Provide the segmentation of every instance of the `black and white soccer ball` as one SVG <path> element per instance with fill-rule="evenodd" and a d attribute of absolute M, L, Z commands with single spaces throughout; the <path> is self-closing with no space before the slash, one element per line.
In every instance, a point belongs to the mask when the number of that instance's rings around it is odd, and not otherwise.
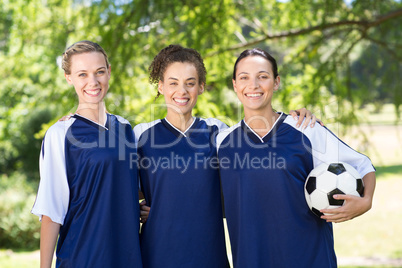
<path fill-rule="evenodd" d="M 326 164 L 324 163 L 313 169 L 307 177 L 304 187 L 305 197 L 310 210 L 319 217 L 320 217 L 324 214 L 320 212 L 321 209 L 334 208 L 342 206 L 345 200 L 337 200 L 333 198 L 333 195 L 338 194 L 345 194 L 363 197 L 364 188 L 363 180 L 355 168 L 346 163 L 336 163 Z"/>

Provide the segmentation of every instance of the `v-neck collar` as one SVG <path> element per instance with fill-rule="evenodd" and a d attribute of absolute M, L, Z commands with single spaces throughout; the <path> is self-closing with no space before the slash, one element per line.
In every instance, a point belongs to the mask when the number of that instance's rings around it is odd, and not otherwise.
<path fill-rule="evenodd" d="M 287 116 L 282 112 L 281 112 L 278 118 L 273 125 L 271 129 L 265 136 L 261 137 L 250 127 L 247 124 L 244 119 L 242 120 L 241 125 L 241 126 L 243 130 L 252 141 L 256 143 L 265 143 L 271 139 L 271 138 L 276 132 L 278 128 L 286 118 Z"/>
<path fill-rule="evenodd" d="M 72 117 L 80 120 L 87 123 L 88 124 L 92 126 L 101 130 L 109 130 L 110 121 L 109 118 L 110 115 L 107 112 L 106 115 L 106 121 L 105 126 L 102 125 L 81 115 L 76 113 Z"/>
<path fill-rule="evenodd" d="M 182 136 L 184 137 L 188 137 L 187 131 L 188 132 L 199 120 L 199 118 L 193 117 L 194 119 L 191 125 L 183 132 L 177 128 L 166 119 L 168 118 L 161 119 L 161 121 L 164 125 L 167 128 L 178 138 Z"/>

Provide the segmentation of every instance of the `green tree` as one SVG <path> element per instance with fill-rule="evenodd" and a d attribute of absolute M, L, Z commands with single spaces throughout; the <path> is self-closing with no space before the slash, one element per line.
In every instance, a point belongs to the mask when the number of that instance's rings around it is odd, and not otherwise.
<path fill-rule="evenodd" d="M 399 80 L 401 75 L 402 43 L 400 32 L 402 21 L 402 2 L 397 0 L 356 0 L 352 1 L 334 0 L 258 0 L 211 1 L 155 0 L 4 0 L 0 6 L 0 180 L 4 192 L 21 193 L 18 200 L 12 203 L 6 194 L 0 205 L 0 212 L 4 214 L 0 219 L 1 246 L 8 245 L 15 247 L 38 244 L 38 222 L 30 217 L 22 218 L 8 211 L 24 211 L 31 205 L 35 187 L 39 181 L 37 164 L 41 141 L 47 128 L 63 115 L 74 112 L 77 102 L 74 90 L 66 83 L 58 63 L 65 48 L 78 40 L 88 39 L 100 43 L 109 54 L 112 68 L 111 87 L 106 101 L 109 112 L 125 116 L 133 125 L 165 116 L 162 97 L 155 101 L 156 89 L 148 84 L 147 68 L 155 55 L 165 46 L 174 43 L 197 49 L 204 57 L 208 72 L 206 92 L 200 97 L 195 111 L 198 116 L 217 117 L 230 125 L 241 119 L 241 108 L 232 89 L 231 80 L 233 64 L 239 53 L 246 48 L 259 47 L 269 50 L 278 60 L 282 87 L 275 97 L 275 108 L 279 110 L 305 106 L 317 113 L 327 123 L 338 121 L 344 124 L 356 123 L 355 110 L 368 103 L 374 103 L 380 108 L 383 103 L 392 101 L 399 117 L 402 97 Z"/>
<path fill-rule="evenodd" d="M 398 29 L 402 21 L 402 2 L 394 0 L 355 0 L 348 4 L 341 0 L 324 0 L 308 1 L 304 0 L 282 1 L 269 0 L 215 1 L 200 0 L 196 1 L 90 0 L 6 0 L 0 7 L 1 22 L 0 43 L 0 102 L 0 151 L 4 156 L 0 161 L 0 171 L 5 172 L 24 167 L 28 170 L 35 167 L 22 163 L 29 161 L 37 162 L 33 155 L 28 158 L 22 156 L 25 142 L 36 151 L 46 128 L 61 116 L 74 111 L 76 103 L 75 93 L 65 82 L 57 61 L 66 47 L 76 41 L 86 39 L 97 41 L 105 48 L 111 58 L 112 72 L 111 88 L 106 101 L 110 112 L 122 115 L 134 124 L 165 116 L 161 98 L 155 102 L 156 89 L 148 84 L 147 67 L 158 51 L 168 44 L 177 43 L 200 50 L 208 70 L 207 91 L 199 100 L 196 110 L 197 115 L 219 117 L 230 125 L 241 119 L 241 109 L 232 90 L 231 77 L 234 60 L 243 49 L 257 46 L 270 50 L 279 61 L 282 86 L 276 97 L 275 108 L 286 111 L 290 108 L 306 106 L 316 112 L 326 121 L 336 120 L 346 124 L 356 122 L 355 110 L 366 103 L 394 101 L 398 116 L 402 99 L 397 80 L 401 72 L 401 39 Z M 24 123 L 47 110 L 49 117 L 40 116 L 35 124 L 34 135 L 26 131 Z"/>

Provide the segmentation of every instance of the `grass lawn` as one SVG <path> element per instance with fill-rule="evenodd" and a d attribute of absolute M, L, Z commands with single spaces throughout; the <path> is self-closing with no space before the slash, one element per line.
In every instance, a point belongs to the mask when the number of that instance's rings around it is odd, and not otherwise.
<path fill-rule="evenodd" d="M 377 266 L 380 267 L 402 267 L 402 195 L 399 193 L 402 188 L 402 164 L 396 168 L 392 167 L 391 170 L 397 170 L 399 173 L 381 173 L 382 169 L 388 170 L 388 168 L 379 168 L 378 180 L 372 209 L 364 215 L 344 223 L 334 224 L 335 248 L 341 268 L 343 264 L 349 264 L 360 260 L 360 263 L 394 263 L 394 266 Z M 399 259 L 399 261 L 392 261 L 387 259 Z"/>
<path fill-rule="evenodd" d="M 0 267 L 5 268 L 28 268 L 39 267 L 39 253 L 38 251 L 28 252 L 20 251 L 22 252 L 14 252 L 10 250 L 0 250 Z"/>

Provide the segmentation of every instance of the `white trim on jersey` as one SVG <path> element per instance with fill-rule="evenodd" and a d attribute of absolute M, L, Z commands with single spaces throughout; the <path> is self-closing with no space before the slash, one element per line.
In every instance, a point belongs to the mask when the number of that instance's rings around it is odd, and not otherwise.
<path fill-rule="evenodd" d="M 157 124 L 161 122 L 161 121 L 162 120 L 158 119 L 151 122 L 137 124 L 133 129 L 135 140 L 136 146 L 138 149 L 138 143 L 139 139 L 144 132 L 152 127 Z M 141 192 L 142 191 L 141 187 L 141 183 L 139 179 L 138 182 L 138 188 Z"/>
<path fill-rule="evenodd" d="M 107 113 L 105 113 L 106 119 L 105 124 L 101 124 L 98 122 L 96 122 L 84 116 L 77 113 L 75 113 L 75 115 L 85 119 L 91 122 L 104 128 L 107 130 L 109 129 L 105 126 L 107 122 Z"/>
<path fill-rule="evenodd" d="M 131 126 L 131 125 L 128 120 L 118 115 L 114 115 L 113 113 L 113 116 L 115 116 L 119 122 L 123 124 L 127 124 Z"/>
<path fill-rule="evenodd" d="M 160 118 L 151 122 L 145 123 L 141 123 L 136 125 L 133 130 L 134 131 L 135 139 L 136 143 L 138 143 L 138 141 L 141 135 L 148 129 L 161 122 Z"/>
<path fill-rule="evenodd" d="M 232 132 L 233 132 L 235 128 L 241 127 L 241 121 L 235 125 L 229 128 L 225 129 L 218 134 L 216 139 L 216 143 L 217 151 L 219 151 L 219 148 L 223 140 Z"/>
<path fill-rule="evenodd" d="M 187 137 L 186 133 L 194 124 L 196 120 L 196 119 L 193 115 L 192 119 L 193 117 L 193 122 L 191 124 L 184 132 L 175 127 L 172 123 L 170 123 L 166 117 L 164 118 L 167 123 L 178 132 L 182 134 L 185 137 Z"/>
<path fill-rule="evenodd" d="M 307 127 L 306 129 L 296 128 L 296 122 L 289 114 L 283 123 L 286 123 L 305 135 L 311 142 L 313 161 L 314 168 L 323 163 L 345 162 L 353 166 L 359 173 L 361 177 L 364 177 L 367 173 L 375 171 L 369 158 L 366 156 L 354 150 L 343 142 L 328 129 L 316 123 L 313 128 Z"/>
<path fill-rule="evenodd" d="M 43 215 L 48 216 L 52 221 L 63 225 L 66 214 L 68 210 L 70 192 L 67 177 L 65 158 L 65 144 L 66 132 L 76 119 L 71 117 L 70 120 L 58 122 L 51 126 L 46 133 L 43 142 L 39 160 L 40 166 L 40 182 L 37 197 L 31 212 L 33 214 L 39 216 L 39 220 L 41 220 Z"/>
<path fill-rule="evenodd" d="M 275 121 L 271 129 L 262 137 L 259 136 L 247 123 L 243 118 L 243 121 L 248 128 L 254 133 L 257 138 L 259 138 L 262 143 L 265 141 L 263 140 L 266 136 L 270 134 L 273 129 L 274 129 L 276 125 L 280 120 L 283 113 L 282 111 L 279 115 L 279 116 Z"/>
<path fill-rule="evenodd" d="M 228 126 L 226 124 L 219 120 L 215 118 L 200 118 L 200 120 L 205 121 L 207 125 L 212 126 L 212 125 L 216 125 L 218 128 L 219 132 L 220 132 L 228 128 Z"/>

